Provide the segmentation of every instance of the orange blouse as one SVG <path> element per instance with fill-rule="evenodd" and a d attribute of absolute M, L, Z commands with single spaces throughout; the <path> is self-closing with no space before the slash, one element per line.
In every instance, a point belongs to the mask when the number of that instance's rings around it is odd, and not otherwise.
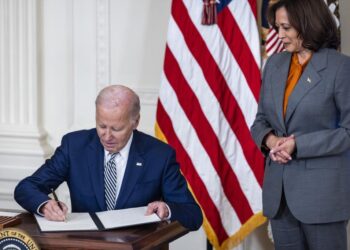
<path fill-rule="evenodd" d="M 293 53 L 290 66 L 289 73 L 286 85 L 284 97 L 283 106 L 283 115 L 285 116 L 288 103 L 288 99 L 302 74 L 311 57 L 305 62 L 302 64 L 299 63 L 297 54 Z"/>

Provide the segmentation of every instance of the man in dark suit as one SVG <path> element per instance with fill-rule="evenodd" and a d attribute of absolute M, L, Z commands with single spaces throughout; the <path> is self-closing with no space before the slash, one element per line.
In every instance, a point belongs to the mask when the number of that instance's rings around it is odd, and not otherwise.
<path fill-rule="evenodd" d="M 181 224 L 191 230 L 197 230 L 202 225 L 202 215 L 199 207 L 194 200 L 179 169 L 174 150 L 166 144 L 150 136 L 136 130 L 140 117 L 140 106 L 139 97 L 129 88 L 119 85 L 113 85 L 103 89 L 99 94 L 96 100 L 96 129 L 76 131 L 68 134 L 63 137 L 61 144 L 56 150 L 53 156 L 44 163 L 33 175 L 26 178 L 19 183 L 15 190 L 15 199 L 22 207 L 31 212 L 43 215 L 49 220 L 64 220 L 68 209 L 64 203 L 60 202 L 62 209 L 58 206 L 57 202 L 48 196 L 52 189 L 56 189 L 62 182 L 66 181 L 70 192 L 72 208 L 72 212 L 93 212 L 142 206 L 147 206 L 147 214 L 156 213 L 162 219 L 178 220 Z"/>

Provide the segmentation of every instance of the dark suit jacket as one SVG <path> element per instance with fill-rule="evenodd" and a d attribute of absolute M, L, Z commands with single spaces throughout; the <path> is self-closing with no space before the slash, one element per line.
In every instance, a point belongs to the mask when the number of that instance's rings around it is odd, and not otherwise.
<path fill-rule="evenodd" d="M 62 182 L 66 181 L 69 188 L 73 212 L 94 212 L 106 210 L 104 190 L 104 151 L 95 128 L 69 133 L 63 137 L 61 146 L 57 148 L 52 158 L 47 160 L 33 175 L 22 180 L 15 189 L 15 199 L 22 207 L 31 212 L 35 213 L 39 205 L 49 199 L 50 188 L 56 189 Z M 162 199 L 170 207 L 172 215 L 170 220 L 177 220 L 186 227 L 192 230 L 198 229 L 202 223 L 202 216 L 201 211 L 188 189 L 185 181 L 179 170 L 179 166 L 175 158 L 175 152 L 170 146 L 150 136 L 135 130 L 133 134 L 133 139 L 130 150 L 124 177 L 119 195 L 116 204 L 116 209 L 145 206 L 150 202 Z"/>
<path fill-rule="evenodd" d="M 278 136 L 295 135 L 297 152 L 287 164 L 279 164 L 272 161 L 265 152 L 266 160 L 263 190 L 263 211 L 265 215 L 271 218 L 277 214 L 283 189 L 290 210 L 295 217 L 305 223 L 325 223 L 350 219 L 350 101 L 350 58 L 330 49 L 323 49 L 314 53 L 289 98 L 285 119 L 282 113 L 282 108 L 285 89 L 291 58 L 291 53 L 285 52 L 274 55 L 266 62 L 257 116 L 251 129 L 252 135 L 256 143 L 260 147 L 265 136 L 269 131 L 273 131 Z"/>

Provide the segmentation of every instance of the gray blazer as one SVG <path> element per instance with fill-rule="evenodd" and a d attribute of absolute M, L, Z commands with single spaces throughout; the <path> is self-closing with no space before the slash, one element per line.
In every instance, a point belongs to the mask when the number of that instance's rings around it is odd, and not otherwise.
<path fill-rule="evenodd" d="M 263 214 L 272 219 L 277 214 L 283 188 L 289 209 L 296 218 L 305 223 L 324 223 L 350 219 L 350 58 L 339 53 L 332 49 L 321 49 L 312 56 L 289 99 L 285 119 L 282 113 L 282 106 L 291 57 L 291 53 L 285 52 L 271 56 L 265 66 L 258 110 L 255 120 L 251 128 L 251 134 L 256 143 L 260 148 L 265 135 L 272 130 L 278 136 L 295 135 L 297 152 L 293 155 L 293 159 L 286 164 L 279 164 L 272 161 L 268 156 L 268 152 L 262 150 L 266 157 L 265 172 L 263 187 Z"/>

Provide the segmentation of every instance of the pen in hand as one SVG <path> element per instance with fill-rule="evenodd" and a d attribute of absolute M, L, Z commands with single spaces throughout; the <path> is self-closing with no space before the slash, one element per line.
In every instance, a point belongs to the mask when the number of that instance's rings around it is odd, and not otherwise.
<path fill-rule="evenodd" d="M 57 203 L 62 212 L 64 211 L 62 206 L 59 201 L 57 196 L 53 188 L 51 188 L 51 189 L 54 199 Z M 66 216 L 64 219 L 65 223 L 66 221 Z"/>

